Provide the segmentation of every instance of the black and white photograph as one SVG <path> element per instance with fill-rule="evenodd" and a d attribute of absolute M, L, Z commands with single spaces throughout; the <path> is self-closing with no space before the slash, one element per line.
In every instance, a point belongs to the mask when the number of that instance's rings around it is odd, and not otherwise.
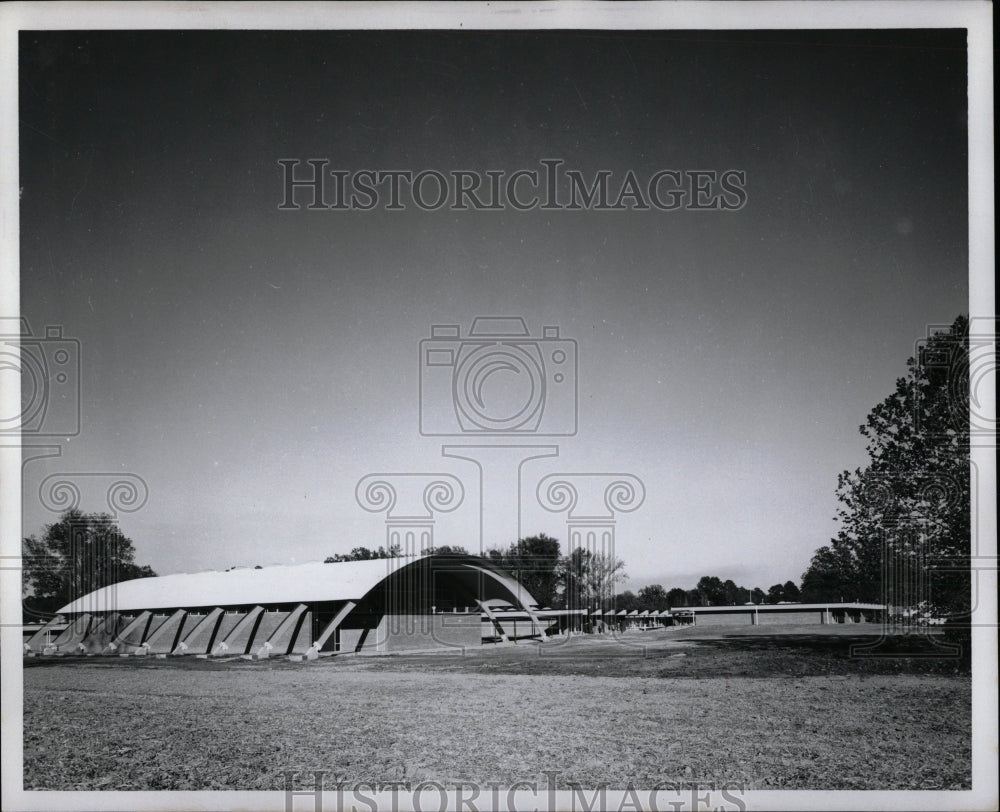
<path fill-rule="evenodd" d="M 987 2 L 864 3 L 13 3 L 0 10 L 0 540 L 2 544 L 3 804 L 4 809 L 545 810 L 997 809 L 997 610 L 992 8 Z"/>

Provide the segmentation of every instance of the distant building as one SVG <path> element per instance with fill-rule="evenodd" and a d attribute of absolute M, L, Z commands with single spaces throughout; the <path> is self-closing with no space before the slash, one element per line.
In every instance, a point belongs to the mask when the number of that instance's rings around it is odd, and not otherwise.
<path fill-rule="evenodd" d="M 885 618 L 885 606 L 881 604 L 856 603 L 822 603 L 812 604 L 790 603 L 733 606 L 689 607 L 672 609 L 670 614 L 675 623 L 689 623 L 700 626 L 738 625 L 823 624 L 884 622 Z"/>

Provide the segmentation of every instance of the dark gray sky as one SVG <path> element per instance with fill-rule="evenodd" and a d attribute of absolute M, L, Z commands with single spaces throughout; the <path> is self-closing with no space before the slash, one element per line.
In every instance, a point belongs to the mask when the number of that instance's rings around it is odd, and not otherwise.
<path fill-rule="evenodd" d="M 646 504 L 618 521 L 617 553 L 627 562 L 631 589 L 652 581 L 689 587 L 705 573 L 753 586 L 797 578 L 834 531 L 836 474 L 865 460 L 858 424 L 889 391 L 929 324 L 944 324 L 968 309 L 965 31 L 868 32 L 25 32 L 21 40 L 22 311 L 36 331 L 57 323 L 82 344 L 82 432 L 64 443 L 62 459 L 26 468 L 25 533 L 54 518 L 37 501 L 38 482 L 53 471 L 133 472 L 149 482 L 149 502 L 122 521 L 140 556 L 160 572 L 307 560 L 385 542 L 382 524 L 353 501 L 356 481 L 372 471 L 450 471 L 468 481 L 470 469 L 440 456 L 441 441 L 418 435 L 418 343 L 436 322 L 469 325 L 475 315 L 521 315 L 535 336 L 552 324 L 579 347 L 579 433 L 558 441 L 561 455 L 526 468 L 531 484 L 547 471 L 630 471 L 646 483 Z M 284 158 L 325 158 L 337 169 L 517 171 L 553 157 L 589 175 L 601 169 L 647 177 L 660 169 L 746 171 L 747 205 L 737 212 L 651 211 L 280 211 Z M 437 541 L 478 547 L 472 499 L 436 526 Z M 524 530 L 566 537 L 562 518 L 524 504 Z"/>

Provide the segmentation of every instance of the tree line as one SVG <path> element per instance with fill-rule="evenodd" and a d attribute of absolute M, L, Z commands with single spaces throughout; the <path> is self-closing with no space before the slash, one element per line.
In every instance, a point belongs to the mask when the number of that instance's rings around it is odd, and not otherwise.
<path fill-rule="evenodd" d="M 481 553 L 483 557 L 516 578 L 544 606 L 555 608 L 593 608 L 660 611 L 667 608 L 791 602 L 865 601 L 900 606 L 916 605 L 966 625 L 971 608 L 970 571 L 971 536 L 969 383 L 969 319 L 960 315 L 949 328 L 931 335 L 907 362 L 907 374 L 896 381 L 895 391 L 871 411 L 859 431 L 867 440 L 868 465 L 839 474 L 837 489 L 839 530 L 829 544 L 817 549 L 798 587 L 794 582 L 749 588 L 712 576 L 703 576 L 693 588 L 647 586 L 637 591 L 615 592 L 624 577 L 624 561 L 580 548 L 563 555 L 558 540 L 542 533 Z M 134 546 L 108 514 L 69 509 L 39 537 L 33 535 L 22 540 L 25 619 L 44 617 L 76 598 L 108 584 L 156 575 L 149 566 L 136 564 Z M 389 558 L 401 555 L 399 547 L 359 548 L 325 558 L 328 563 Z M 463 547 L 438 547 L 423 552 L 469 555 Z"/>
<path fill-rule="evenodd" d="M 643 587 L 636 593 L 627 590 L 615 596 L 614 607 L 619 610 L 660 611 L 671 608 L 710 606 L 735 606 L 751 604 L 775 604 L 785 602 L 798 602 L 802 599 L 798 586 L 792 581 L 772 585 L 766 592 L 758 587 L 750 588 L 739 586 L 731 580 L 722 581 L 718 576 L 703 576 L 692 589 L 675 587 L 668 590 L 658 584 Z"/>
<path fill-rule="evenodd" d="M 566 555 L 562 553 L 559 540 L 542 533 L 520 539 L 504 547 L 496 547 L 483 552 L 479 556 L 513 577 L 538 601 L 539 606 L 551 608 L 579 608 L 600 602 L 606 595 L 613 595 L 615 586 L 624 579 L 624 562 L 610 555 L 577 548 Z M 398 545 L 387 549 L 370 550 L 364 547 L 356 548 L 349 554 L 327 557 L 327 562 L 346 561 L 396 557 L 402 554 Z M 421 554 L 452 555 L 471 555 L 465 547 L 448 545 L 432 547 L 422 550 Z"/>
<path fill-rule="evenodd" d="M 614 594 L 614 587 L 624 579 L 624 562 L 611 556 L 578 548 L 563 556 L 559 540 L 542 533 L 520 539 L 505 547 L 496 547 L 483 552 L 479 556 L 513 577 L 545 608 L 578 608 L 598 604 L 606 596 Z M 331 563 L 399 557 L 403 553 L 398 545 L 374 549 L 356 547 L 349 553 L 328 556 L 324 561 Z M 442 545 L 423 549 L 421 554 L 452 555 L 472 555 L 462 546 Z"/>
<path fill-rule="evenodd" d="M 659 584 L 642 587 L 637 594 L 628 590 L 618 593 L 613 590 L 624 578 L 625 562 L 578 547 L 565 556 L 558 540 L 543 533 L 513 542 L 509 546 L 490 549 L 479 556 L 516 579 L 545 607 L 660 611 L 671 608 L 695 606 L 712 606 L 796 602 L 801 598 L 798 586 L 792 581 L 772 585 L 766 592 L 758 587 L 750 589 L 714 576 L 705 576 L 691 589 L 675 588 L 668 590 Z M 355 547 L 350 553 L 331 556 L 325 560 L 329 563 L 397 557 L 402 554 L 398 546 L 374 549 Z M 459 546 L 439 546 L 425 549 L 422 553 L 471 555 L 466 548 Z"/>

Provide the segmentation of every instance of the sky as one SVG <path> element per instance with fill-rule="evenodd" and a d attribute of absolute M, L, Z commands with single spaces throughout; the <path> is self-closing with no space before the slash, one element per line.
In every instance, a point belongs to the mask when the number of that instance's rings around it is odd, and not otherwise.
<path fill-rule="evenodd" d="M 968 310 L 965 31 L 835 32 L 376 32 L 22 32 L 20 60 L 21 310 L 37 336 L 53 325 L 79 344 L 79 431 L 45 439 L 60 455 L 25 463 L 24 532 L 37 533 L 58 515 L 38 495 L 44 479 L 64 473 L 79 486 L 82 510 L 106 510 L 105 489 L 124 473 L 143 481 L 149 498 L 119 518 L 141 561 L 162 573 L 313 560 L 386 541 L 385 515 L 362 510 L 354 488 L 369 473 L 452 474 L 465 488 L 461 506 L 435 516 L 434 542 L 478 549 L 539 532 L 567 541 L 566 516 L 538 506 L 536 485 L 546 474 L 631 474 L 645 487 L 641 506 L 615 516 L 615 553 L 626 562 L 630 590 L 652 583 L 689 588 L 704 574 L 751 587 L 799 579 L 814 552 L 836 532 L 836 475 L 866 461 L 859 424 L 892 389 L 920 337 Z M 600 170 L 647 179 L 660 170 L 745 172 L 746 204 L 734 211 L 438 210 L 283 210 L 283 160 L 325 159 L 336 170 L 517 172 L 554 158 L 589 177 Z M 576 413 L 572 436 L 422 436 L 421 412 L 451 421 L 449 375 L 430 378 L 420 344 L 436 325 L 460 325 L 459 352 L 476 316 L 522 316 L 543 366 L 545 420 Z M 557 455 L 524 462 L 519 482 L 514 450 L 491 470 L 481 506 L 476 465 L 441 447 L 490 444 L 557 447 Z M 559 346 L 576 356 L 575 392 L 557 385 L 543 327 L 559 327 Z M 517 399 L 526 379 L 502 368 L 487 384 L 487 397 Z"/>

